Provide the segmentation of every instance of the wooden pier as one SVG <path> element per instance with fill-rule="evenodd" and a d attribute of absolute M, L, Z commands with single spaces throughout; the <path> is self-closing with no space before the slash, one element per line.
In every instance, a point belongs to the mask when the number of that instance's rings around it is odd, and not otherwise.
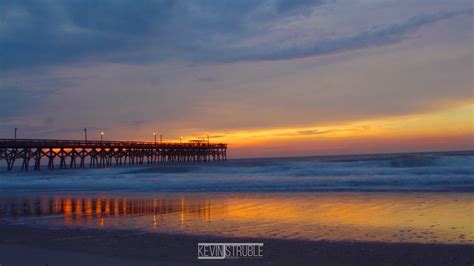
<path fill-rule="evenodd" d="M 142 165 L 146 164 L 203 162 L 223 161 L 227 160 L 226 152 L 227 150 L 227 144 L 216 144 L 203 141 L 195 141 L 187 143 L 165 143 L 130 141 L 97 141 L 63 140 L 31 139 L 0 139 L 0 162 L 5 161 L 9 171 L 13 169 L 16 161 L 21 161 L 21 170 L 28 171 L 31 163 L 34 170 L 39 171 L 43 163 L 47 162 L 47 169 L 53 170 L 56 168 L 64 169 L 69 168 L 96 168 L 117 166 L 124 165 Z"/>

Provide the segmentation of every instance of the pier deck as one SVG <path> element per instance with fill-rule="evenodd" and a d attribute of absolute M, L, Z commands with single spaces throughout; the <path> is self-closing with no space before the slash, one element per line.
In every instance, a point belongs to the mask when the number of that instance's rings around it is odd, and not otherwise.
<path fill-rule="evenodd" d="M 201 142 L 177 143 L 164 143 L 133 141 L 102 141 L 68 140 L 30 139 L 0 139 L 0 162 L 6 161 L 8 171 L 13 169 L 16 161 L 21 161 L 21 170 L 27 171 L 32 163 L 34 170 L 39 171 L 42 166 L 42 162 L 47 162 L 47 168 L 51 170 L 58 168 L 84 168 L 87 166 L 91 168 L 107 167 L 125 165 L 136 165 L 166 163 L 179 163 L 200 162 L 223 161 L 227 160 L 226 152 L 228 144 Z"/>

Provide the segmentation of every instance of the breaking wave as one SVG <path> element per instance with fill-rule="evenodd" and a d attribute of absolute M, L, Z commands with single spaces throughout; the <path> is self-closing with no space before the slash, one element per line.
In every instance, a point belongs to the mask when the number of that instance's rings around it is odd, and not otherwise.
<path fill-rule="evenodd" d="M 332 156 L 230 160 L 225 163 L 180 165 L 162 165 L 100 169 L 46 171 L 25 173 L 19 172 L 0 172 L 0 190 L 62 190 L 66 191 L 81 190 L 95 191 L 100 190 L 113 191 L 117 190 L 150 191 L 305 191 L 474 191 L 474 152 L 452 152 L 450 153 L 434 153 L 371 155 Z"/>

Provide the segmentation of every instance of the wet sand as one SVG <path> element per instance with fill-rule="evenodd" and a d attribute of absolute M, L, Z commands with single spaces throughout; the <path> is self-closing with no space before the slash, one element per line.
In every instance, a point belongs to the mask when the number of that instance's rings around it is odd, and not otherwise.
<path fill-rule="evenodd" d="M 0 197 L 0 220 L 12 223 L 34 224 L 45 228 L 52 227 L 85 228 L 107 230 L 132 230 L 140 232 L 200 235 L 212 235 L 224 237 L 252 237 L 301 240 L 352 241 L 418 243 L 474 244 L 474 196 L 470 193 L 333 193 L 220 193 L 160 194 L 138 193 L 111 194 L 97 193 L 88 194 L 82 193 L 71 194 L 19 195 Z"/>
<path fill-rule="evenodd" d="M 288 240 L 257 238 L 235 238 L 208 236 L 197 236 L 177 234 L 138 233 L 134 231 L 108 231 L 93 229 L 70 229 L 66 228 L 50 229 L 43 229 L 20 225 L 0 225 L 0 264 L 5 265 L 129 265 L 292 265 L 451 265 L 471 265 L 474 261 L 474 245 L 456 244 L 381 243 L 377 242 L 321 241 Z M 260 259 L 232 259 L 215 261 L 205 260 L 197 260 L 197 242 L 264 242 L 264 257 Z"/>
<path fill-rule="evenodd" d="M 3 194 L 0 198 L 0 265 L 193 265 L 198 264 L 269 265 L 472 265 L 474 261 L 473 193 L 227 193 L 107 193 L 101 192 L 51 193 L 17 193 Z M 201 242 L 264 242 L 264 256 L 260 259 L 227 259 L 223 261 L 197 260 L 197 245 Z"/>

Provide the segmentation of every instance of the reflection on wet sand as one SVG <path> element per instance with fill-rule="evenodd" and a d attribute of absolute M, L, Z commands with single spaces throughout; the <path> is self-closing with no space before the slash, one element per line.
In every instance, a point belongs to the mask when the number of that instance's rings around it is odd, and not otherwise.
<path fill-rule="evenodd" d="M 81 198 L 61 197 L 49 198 L 44 198 L 36 199 L 28 198 L 0 199 L 0 218 L 42 217 L 56 215 L 62 215 L 64 224 L 68 225 L 78 223 L 83 224 L 95 219 L 102 219 L 110 217 L 119 217 L 134 216 L 153 215 L 153 223 L 156 225 L 158 221 L 157 217 L 172 214 L 180 214 L 180 223 L 184 225 L 185 216 L 191 215 L 193 218 L 208 221 L 210 220 L 211 207 L 209 200 L 193 202 L 187 202 L 183 199 L 138 199 L 116 198 Z"/>
<path fill-rule="evenodd" d="M 473 243 L 474 239 L 474 214 L 473 195 L 469 193 L 419 193 L 415 194 L 403 193 L 287 193 L 249 194 L 240 193 L 231 195 L 215 194 L 169 196 L 156 198 L 148 196 L 140 197 L 91 196 L 85 197 L 72 196 L 0 198 L 0 219 L 8 221 L 17 220 L 48 226 L 53 225 L 116 229 L 127 229 L 148 231 L 231 236 L 287 238 L 318 240 L 350 240 L 373 241 L 437 243 Z"/>

